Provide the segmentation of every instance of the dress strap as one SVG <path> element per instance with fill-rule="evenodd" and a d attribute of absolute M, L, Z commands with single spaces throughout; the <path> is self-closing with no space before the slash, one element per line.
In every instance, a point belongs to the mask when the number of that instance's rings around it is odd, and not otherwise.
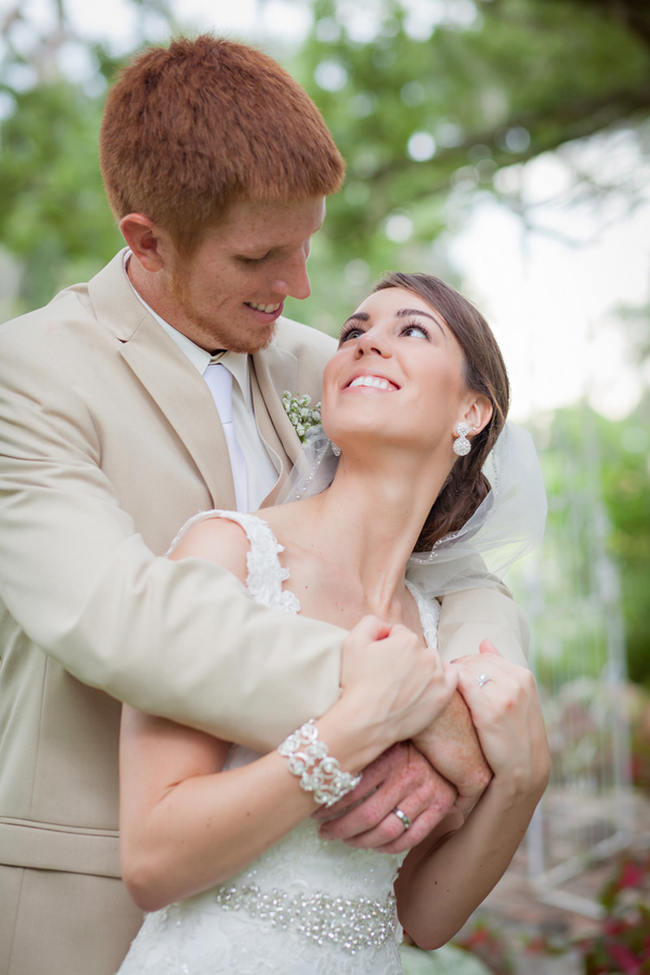
<path fill-rule="evenodd" d="M 406 587 L 412 595 L 416 603 L 418 610 L 425 640 L 428 647 L 432 649 L 437 649 L 438 643 L 438 625 L 440 614 L 440 605 L 437 599 L 428 599 L 422 593 L 411 581 L 405 580 Z"/>
<path fill-rule="evenodd" d="M 248 513 L 218 509 L 213 509 L 198 513 L 185 524 L 172 543 L 169 550 L 171 552 L 189 528 L 198 522 L 213 518 L 222 518 L 239 524 L 244 531 L 251 546 L 247 554 L 247 564 L 248 574 L 246 583 L 248 591 L 257 601 L 266 606 L 279 608 L 294 614 L 299 613 L 301 608 L 299 600 L 292 592 L 283 590 L 282 585 L 289 577 L 289 571 L 281 566 L 278 556 L 285 549 L 276 539 L 268 523 L 258 516 Z"/>

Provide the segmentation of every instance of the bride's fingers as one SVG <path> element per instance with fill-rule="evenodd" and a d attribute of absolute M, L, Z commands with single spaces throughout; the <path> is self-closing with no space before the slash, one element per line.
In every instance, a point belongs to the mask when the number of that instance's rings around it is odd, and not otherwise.
<path fill-rule="evenodd" d="M 491 683 L 503 686 L 511 681 L 528 681 L 531 675 L 530 670 L 503 657 L 489 641 L 485 640 L 479 646 L 480 652 L 457 659 L 447 666 L 458 674 L 458 688 L 462 694 L 462 689 L 471 690 L 473 681 L 480 689 Z"/>
<path fill-rule="evenodd" d="M 496 657 L 504 659 L 496 646 L 489 639 L 485 638 L 479 643 L 478 648 L 479 654 L 491 654 Z M 462 665 L 466 662 L 474 660 L 475 662 L 477 658 L 477 653 L 469 653 L 449 661 L 448 666 Z"/>
<path fill-rule="evenodd" d="M 488 652 L 471 660 L 464 661 L 458 671 L 458 689 L 467 704 L 480 737 L 481 729 L 497 720 L 505 721 L 513 716 L 512 712 L 525 706 L 525 701 L 535 692 L 535 683 L 531 673 L 524 668 L 509 663 L 501 657 Z"/>
<path fill-rule="evenodd" d="M 498 649 L 490 640 L 486 638 L 479 643 L 479 652 L 485 654 L 491 654 L 496 655 L 500 657 L 501 655 Z"/>
<path fill-rule="evenodd" d="M 530 781 L 533 785 L 543 780 L 547 772 L 547 746 L 545 726 L 535 680 L 530 671 L 495 655 L 484 655 L 477 660 L 464 662 L 459 669 L 458 687 L 470 710 L 487 761 L 495 773 L 516 777 L 520 785 Z"/>

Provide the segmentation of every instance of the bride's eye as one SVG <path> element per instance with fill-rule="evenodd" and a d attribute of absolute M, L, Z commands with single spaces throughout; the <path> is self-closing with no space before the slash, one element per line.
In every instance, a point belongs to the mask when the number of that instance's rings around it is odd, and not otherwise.
<path fill-rule="evenodd" d="M 400 334 L 411 337 L 423 338 L 430 341 L 430 334 L 427 328 L 416 322 L 410 322 L 401 330 Z"/>
<path fill-rule="evenodd" d="M 348 340 L 356 338 L 363 334 L 363 330 L 357 326 L 349 326 L 348 329 L 344 328 L 340 336 L 339 341 L 339 346 Z"/>

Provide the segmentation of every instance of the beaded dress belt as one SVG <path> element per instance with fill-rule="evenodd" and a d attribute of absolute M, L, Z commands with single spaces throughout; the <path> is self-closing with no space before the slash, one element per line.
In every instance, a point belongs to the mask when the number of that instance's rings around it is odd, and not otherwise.
<path fill-rule="evenodd" d="M 317 945 L 336 945 L 353 954 L 362 949 L 379 947 L 395 933 L 395 897 L 391 892 L 383 902 L 361 897 L 332 896 L 323 892 L 291 894 L 276 888 L 265 890 L 254 884 L 238 886 L 222 886 L 215 891 L 216 902 L 225 910 L 244 910 L 251 916 L 270 923 L 274 927 L 284 930 L 293 929 Z"/>

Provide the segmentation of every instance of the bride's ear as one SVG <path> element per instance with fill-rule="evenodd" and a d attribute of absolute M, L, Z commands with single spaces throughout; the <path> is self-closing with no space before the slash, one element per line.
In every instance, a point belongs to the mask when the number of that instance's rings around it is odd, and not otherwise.
<path fill-rule="evenodd" d="M 470 427 L 469 433 L 474 436 L 481 432 L 488 424 L 492 416 L 493 409 L 490 400 L 485 396 L 481 394 L 473 394 L 463 415 L 463 419 Z"/>

